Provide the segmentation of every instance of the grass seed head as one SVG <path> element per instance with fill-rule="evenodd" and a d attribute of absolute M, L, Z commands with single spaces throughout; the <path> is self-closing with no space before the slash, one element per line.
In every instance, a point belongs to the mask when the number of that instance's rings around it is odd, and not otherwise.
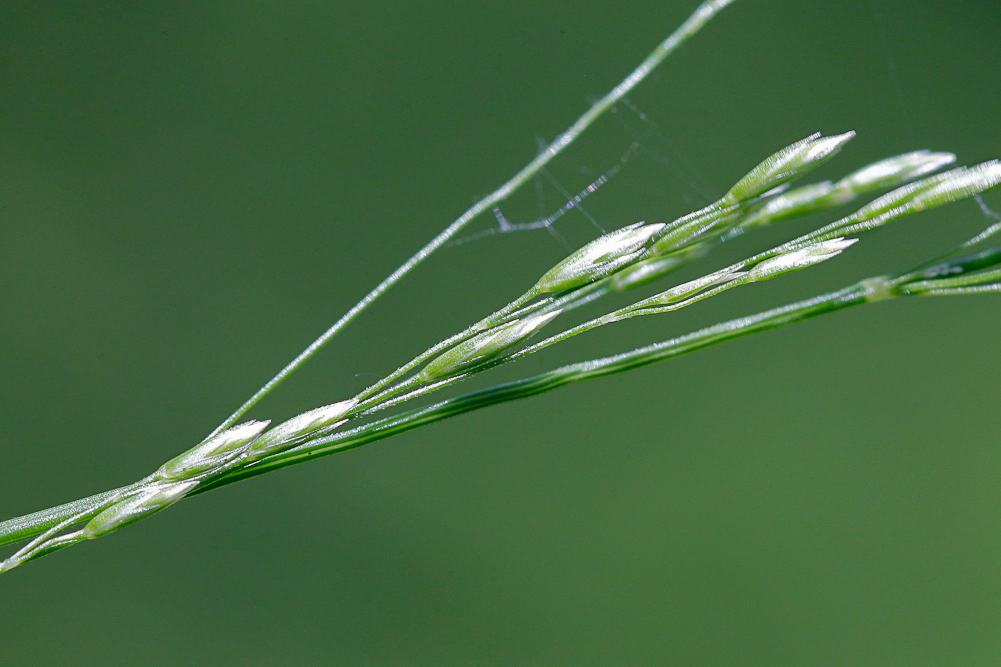
<path fill-rule="evenodd" d="M 157 478 L 167 480 L 177 480 L 186 479 L 213 469 L 238 455 L 242 450 L 268 427 L 270 421 L 249 421 L 230 428 L 207 439 L 198 445 L 165 463 L 156 473 Z"/>
<path fill-rule="evenodd" d="M 746 273 L 730 269 L 725 269 L 684 283 L 671 288 L 651 298 L 651 302 L 667 305 L 683 301 L 696 295 L 709 287 L 739 279 Z"/>
<path fill-rule="evenodd" d="M 639 259 L 643 253 L 646 245 L 666 225 L 659 223 L 649 224 L 637 223 L 603 235 L 592 241 L 570 255 L 543 275 L 534 288 L 538 293 L 557 292 L 577 288 L 609 275 Z"/>
<path fill-rule="evenodd" d="M 858 194 L 880 189 L 896 187 L 916 178 L 928 175 L 947 165 L 952 164 L 956 159 L 955 154 L 944 152 L 933 152 L 926 150 L 919 150 L 879 161 L 856 171 L 839 181 L 838 186 L 849 189 Z"/>
<path fill-rule="evenodd" d="M 739 220 L 740 206 L 717 202 L 709 206 L 674 220 L 657 233 L 655 241 L 651 247 L 651 255 L 656 256 L 667 256 L 685 248 L 692 247 L 711 233 L 721 233 L 731 228 Z"/>
<path fill-rule="evenodd" d="M 81 533 L 84 538 L 91 539 L 99 537 L 165 508 L 184 497 L 198 485 L 197 481 L 158 483 L 139 492 L 135 495 L 119 502 L 102 511 L 85 525 Z"/>
<path fill-rule="evenodd" d="M 267 431 L 251 443 L 250 448 L 254 459 L 284 448 L 305 436 L 324 428 L 334 427 L 344 422 L 344 418 L 359 402 L 355 399 L 349 399 L 310 410 L 290 419 Z"/>
<path fill-rule="evenodd" d="M 968 168 L 959 167 L 898 188 L 866 205 L 847 219 L 851 222 L 863 222 L 874 221 L 881 224 L 908 214 L 933 208 L 971 197 L 994 187 L 1001 183 L 1001 162 L 994 160 Z"/>
<path fill-rule="evenodd" d="M 852 200 L 856 195 L 849 189 L 840 187 L 829 181 L 825 181 L 792 189 L 769 200 L 765 204 L 742 220 L 740 224 L 743 229 L 767 224 L 791 217 L 805 215 L 836 206 Z"/>
<path fill-rule="evenodd" d="M 763 261 L 757 264 L 748 271 L 744 279 L 748 282 L 756 282 L 769 279 L 814 265 L 835 257 L 845 249 L 856 243 L 858 239 L 852 239 L 836 238 L 795 249 Z"/>
<path fill-rule="evenodd" d="M 530 337 L 560 314 L 561 310 L 555 310 L 548 313 L 533 315 L 495 328 L 479 334 L 454 346 L 427 364 L 418 375 L 423 381 L 428 382 L 451 376 L 479 365 L 496 357 Z"/>
<path fill-rule="evenodd" d="M 615 291 L 624 291 L 644 285 L 668 274 L 688 262 L 688 256 L 680 253 L 671 256 L 654 258 L 642 261 L 619 271 L 611 277 L 609 287 Z"/>
<path fill-rule="evenodd" d="M 925 210 L 971 197 L 996 186 L 1001 182 L 1001 162 L 993 160 L 967 169 L 945 180 L 926 190 L 917 193 L 910 202 L 914 210 Z"/>
<path fill-rule="evenodd" d="M 832 157 L 849 141 L 856 135 L 853 131 L 839 135 L 824 137 L 818 133 L 791 145 L 767 158 L 736 183 L 724 197 L 724 201 L 731 203 L 745 202 L 803 175 Z"/>

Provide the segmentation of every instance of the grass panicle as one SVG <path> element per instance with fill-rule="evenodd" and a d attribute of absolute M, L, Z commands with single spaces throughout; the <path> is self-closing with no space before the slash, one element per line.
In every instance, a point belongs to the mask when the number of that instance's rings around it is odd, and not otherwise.
<path fill-rule="evenodd" d="M 818 133 L 789 145 L 756 165 L 715 203 L 669 222 L 634 223 L 596 238 L 550 268 L 522 295 L 462 331 L 440 341 L 356 395 L 303 413 L 272 427 L 268 421 L 240 421 L 244 414 L 383 294 L 481 213 L 502 201 L 543 170 L 545 166 L 732 0 L 711 0 L 704 3 L 634 71 L 505 184 L 473 206 L 376 287 L 201 442 L 134 484 L 0 523 L 0 545 L 28 542 L 0 564 L 0 573 L 85 540 L 99 538 L 160 511 L 185 498 L 295 464 L 347 450 L 490 405 L 523 398 L 571 384 L 631 370 L 734 339 L 854 306 L 913 296 L 942 296 L 1001 291 L 1001 249 L 988 249 L 953 257 L 1001 231 L 997 224 L 941 257 L 894 276 L 874 275 L 836 291 L 711 326 L 686 335 L 626 352 L 563 366 L 547 372 L 384 416 L 386 411 L 600 327 L 637 317 L 672 313 L 737 287 L 785 276 L 838 257 L 858 241 L 858 236 L 905 216 L 977 196 L 1001 183 L 1001 164 L 996 160 L 934 173 L 957 160 L 954 154 L 919 150 L 874 162 L 839 179 L 791 187 L 792 183 L 835 156 L 855 135 L 854 131 L 825 137 Z M 695 262 L 707 261 L 713 249 L 763 225 L 828 211 L 883 190 L 890 190 L 836 221 L 722 268 L 708 268 L 699 277 L 663 288 L 626 306 L 610 310 L 601 307 L 604 297 L 648 286 Z M 588 306 L 599 313 L 581 323 L 558 331 L 560 314 Z M 557 331 L 537 342 L 528 341 L 546 326 Z"/>

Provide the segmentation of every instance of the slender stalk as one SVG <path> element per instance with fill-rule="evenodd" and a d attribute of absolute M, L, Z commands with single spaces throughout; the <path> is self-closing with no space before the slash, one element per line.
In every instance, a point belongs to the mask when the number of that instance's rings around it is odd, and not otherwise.
<path fill-rule="evenodd" d="M 262 387 L 212 432 L 212 436 L 233 425 L 251 408 L 321 349 L 338 333 L 400 280 L 442 246 L 480 214 L 506 199 L 535 176 L 555 157 L 571 144 L 600 117 L 641 82 L 674 51 L 695 34 L 720 11 L 735 0 L 705 0 L 678 29 L 652 51 L 642 63 L 617 86 L 594 104 L 572 125 L 544 149 L 527 165 L 499 188 L 476 203 L 409 259 L 394 271 Z"/>

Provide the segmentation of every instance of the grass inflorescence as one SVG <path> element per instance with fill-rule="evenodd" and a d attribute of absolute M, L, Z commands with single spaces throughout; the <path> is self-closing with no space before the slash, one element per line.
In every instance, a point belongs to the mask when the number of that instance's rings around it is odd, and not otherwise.
<path fill-rule="evenodd" d="M 859 241 L 860 235 L 903 217 L 977 195 L 1001 183 L 1001 163 L 994 161 L 941 171 L 957 159 L 952 153 L 920 150 L 884 159 L 856 170 L 837 180 L 793 186 L 794 182 L 837 155 L 855 134 L 811 135 L 765 158 L 712 204 L 670 222 L 633 223 L 600 236 L 557 263 L 508 304 L 431 347 L 355 395 L 309 411 L 275 426 L 266 420 L 237 423 L 247 411 L 393 285 L 482 212 L 509 196 L 538 172 L 731 0 L 707 1 L 639 67 L 506 184 L 474 206 L 379 285 L 206 438 L 132 485 L 0 523 L 0 544 L 28 542 L 0 564 L 0 572 L 80 542 L 101 537 L 199 493 L 291 465 L 346 450 L 489 405 L 519 399 L 573 383 L 623 372 L 733 339 L 856 305 L 912 296 L 939 296 L 1001 291 L 1001 250 L 973 248 L 1001 229 L 993 226 L 956 250 L 897 275 L 875 275 L 833 292 L 708 327 L 690 334 L 623 353 L 568 365 L 527 378 L 385 416 L 380 413 L 595 329 L 632 318 L 671 313 L 733 289 L 792 274 L 840 256 Z M 668 278 L 682 267 L 708 260 L 715 246 L 766 225 L 834 209 L 884 191 L 846 216 L 767 250 L 678 284 L 668 284 L 654 294 L 615 309 L 601 309 L 604 296 L 627 293 Z M 560 326 L 566 312 L 585 307 L 601 311 L 576 326 Z"/>

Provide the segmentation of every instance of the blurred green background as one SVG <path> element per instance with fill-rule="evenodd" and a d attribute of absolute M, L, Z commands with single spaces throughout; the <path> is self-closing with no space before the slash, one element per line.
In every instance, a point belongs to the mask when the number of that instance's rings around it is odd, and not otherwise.
<path fill-rule="evenodd" d="M 33 563 L 0 578 L 0 654 L 7 665 L 996 665 L 1001 659 L 1001 456 L 997 343 L 1001 301 L 987 297 L 903 301 L 861 308 L 710 349 L 672 362 L 465 416 L 351 452 L 197 497 L 118 534 Z M 695 1 L 315 2 L 7 2 L 0 4 L 0 413 L 0 515 L 22 514 L 133 481 L 197 441 L 347 308 L 472 202 L 501 183 L 633 67 L 694 8 Z M 955 151 L 965 164 L 1000 156 L 1001 6 L 984 0 L 738 0 L 630 97 L 649 122 L 623 106 L 552 166 L 552 177 L 574 192 L 614 165 L 637 135 L 642 150 L 586 204 L 605 228 L 678 216 L 718 195 L 765 155 L 812 132 L 858 131 L 859 137 L 817 176 L 834 178 L 877 158 L 919 148 Z M 566 253 L 555 239 L 536 231 L 447 248 L 403 283 L 253 414 L 278 419 L 350 395 L 427 346 L 508 301 Z M 611 327 L 526 362 L 522 374 L 632 347 L 914 264 L 969 237 L 990 222 L 969 201 L 874 232 L 839 260 L 780 281 L 733 292 L 684 313 Z M 747 236 L 711 258 L 716 266 L 827 221 L 828 215 Z M 548 182 L 541 201 L 531 186 L 503 208 L 511 221 L 528 221 L 563 202 Z M 577 212 L 555 226 L 573 247 L 597 233 Z"/>

